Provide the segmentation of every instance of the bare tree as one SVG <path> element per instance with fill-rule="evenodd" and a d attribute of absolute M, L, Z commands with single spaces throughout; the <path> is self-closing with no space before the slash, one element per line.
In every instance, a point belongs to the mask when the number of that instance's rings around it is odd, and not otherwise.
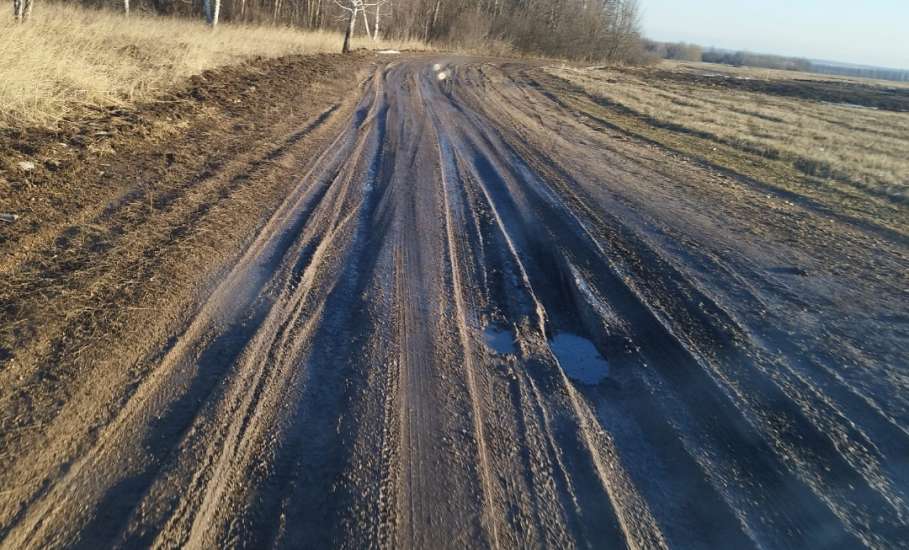
<path fill-rule="evenodd" d="M 359 5 L 359 9 L 362 14 L 365 31 L 367 36 L 371 35 L 367 13 L 366 9 L 367 5 L 360 0 Z M 369 4 L 370 7 L 375 4 Z"/>
<path fill-rule="evenodd" d="M 375 16 L 373 32 L 373 40 L 377 42 L 379 38 L 380 26 L 380 12 L 382 8 L 389 0 L 379 0 L 374 4 L 375 8 Z"/>
<path fill-rule="evenodd" d="M 29 19 L 31 15 L 34 0 L 13 0 L 13 6 L 14 16 L 17 22 L 21 23 Z"/>
<path fill-rule="evenodd" d="M 379 37 L 379 28 L 380 12 L 381 6 L 385 4 L 388 0 L 378 0 L 372 3 L 366 3 L 362 0 L 358 0 L 359 10 L 362 14 L 366 35 L 370 37 L 375 41 L 377 41 Z M 374 31 L 371 32 L 367 12 L 369 7 L 374 7 L 375 9 Z"/>
<path fill-rule="evenodd" d="M 441 4 L 441 0 L 436 0 L 434 8 L 432 11 L 432 17 L 427 21 L 427 25 L 426 30 L 424 37 L 427 41 L 435 37 L 435 30 L 439 15 Z"/>
<path fill-rule="evenodd" d="M 220 14 L 221 0 L 204 0 L 203 5 L 203 9 L 206 21 L 213 29 L 217 26 Z"/>
<path fill-rule="evenodd" d="M 347 0 L 346 5 L 339 0 L 335 0 L 336 5 L 349 14 L 348 23 L 342 48 L 342 53 L 348 53 L 350 49 L 350 40 L 355 31 L 357 14 L 361 12 L 366 35 L 376 40 L 378 39 L 379 11 L 379 6 L 387 0 L 379 0 L 373 3 L 365 3 L 364 0 Z M 375 18 L 376 30 L 374 35 L 370 30 L 369 21 L 367 11 L 368 7 L 376 7 L 376 20 Z"/>
<path fill-rule="evenodd" d="M 348 22 L 342 47 L 342 53 L 350 53 L 350 40 L 355 30 L 356 22 L 356 18 L 362 2 L 361 0 L 348 0 L 349 4 L 342 4 L 339 0 L 335 0 L 336 5 L 349 14 Z"/>
<path fill-rule="evenodd" d="M 504 47 L 507 51 L 583 60 L 621 61 L 641 59 L 644 52 L 640 32 L 638 0 L 231 0 L 222 7 L 221 0 L 143 0 L 161 14 L 197 17 L 201 3 L 206 21 L 214 27 L 222 21 L 266 22 L 303 28 L 336 30 L 345 34 L 343 51 L 349 51 L 360 18 L 371 41 L 377 41 L 382 36 L 398 39 L 418 39 L 454 47 Z M 13 0 L 15 17 L 20 21 L 27 19 L 31 0 Z M 123 0 L 123 12 L 129 14 L 135 0 Z M 93 6 L 104 0 L 67 0 Z"/>

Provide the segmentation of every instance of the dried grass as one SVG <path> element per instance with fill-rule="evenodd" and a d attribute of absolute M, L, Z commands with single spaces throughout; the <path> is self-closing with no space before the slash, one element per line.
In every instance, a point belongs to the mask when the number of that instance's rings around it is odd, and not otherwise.
<path fill-rule="evenodd" d="M 340 51 L 344 36 L 335 32 L 304 32 L 288 28 L 260 26 L 222 25 L 213 31 L 200 21 L 133 14 L 130 18 L 108 11 L 90 10 L 68 5 L 38 3 L 28 24 L 18 25 L 5 12 L 0 19 L 0 127 L 31 126 L 50 126 L 85 106 L 107 106 L 151 98 L 188 77 L 207 69 L 239 62 L 256 56 L 277 57 L 285 55 Z M 363 35 L 353 40 L 353 48 L 426 49 L 417 42 L 373 41 Z"/>
<path fill-rule="evenodd" d="M 675 80 L 654 78 L 649 71 L 562 68 L 549 69 L 554 74 L 579 86 L 587 93 L 622 107 L 657 124 L 689 132 L 716 142 L 737 147 L 764 157 L 786 161 L 799 171 L 817 177 L 842 181 L 878 196 L 887 196 L 900 201 L 909 200 L 909 113 L 862 108 L 852 105 L 819 102 L 808 98 L 786 97 L 718 86 L 706 87 Z M 740 78 L 793 79 L 792 73 L 752 69 L 714 68 L 710 69 Z M 668 65 L 669 70 L 708 69 L 683 65 Z M 866 86 L 874 81 L 861 81 Z"/>

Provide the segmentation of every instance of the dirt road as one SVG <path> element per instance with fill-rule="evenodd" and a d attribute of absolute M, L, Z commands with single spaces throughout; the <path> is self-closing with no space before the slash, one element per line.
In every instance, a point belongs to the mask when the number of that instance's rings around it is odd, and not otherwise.
<path fill-rule="evenodd" d="M 907 241 L 903 236 L 815 209 L 811 205 L 624 134 L 560 101 L 575 90 L 530 66 L 477 60 L 407 58 L 374 65 L 348 100 L 293 122 L 299 131 L 324 133 L 307 161 L 295 165 L 289 192 L 183 323 L 148 317 L 164 325 L 126 345 L 157 337 L 164 344 L 134 361 L 107 400 L 118 405 L 102 420 L 91 420 L 111 371 L 93 375 L 94 385 L 60 392 L 61 409 L 1 458 L 0 535 L 3 548 L 130 547 L 662 548 L 901 547 L 909 538 L 909 495 Z M 4 408 L 24 397 L 5 389 Z"/>

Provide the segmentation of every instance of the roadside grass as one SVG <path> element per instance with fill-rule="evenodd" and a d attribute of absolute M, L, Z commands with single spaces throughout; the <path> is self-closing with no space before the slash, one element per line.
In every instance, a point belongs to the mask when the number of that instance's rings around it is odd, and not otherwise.
<path fill-rule="evenodd" d="M 7 14 L 0 15 L 0 127 L 53 126 L 62 119 L 86 108 L 127 104 L 152 98 L 190 76 L 215 67 L 238 63 L 251 58 L 340 51 L 344 35 L 334 32 L 308 32 L 282 27 L 223 24 L 213 31 L 201 21 L 134 14 L 127 18 L 123 14 L 52 3 L 38 3 L 29 22 L 20 26 Z M 361 35 L 353 39 L 353 48 L 427 49 L 419 42 L 375 41 Z"/>
<path fill-rule="evenodd" d="M 579 88 L 591 101 L 584 109 L 599 109 L 604 119 L 655 141 L 745 175 L 808 195 L 827 195 L 825 202 L 864 214 L 875 213 L 904 227 L 909 189 L 909 113 L 861 107 L 852 104 L 827 102 L 805 97 L 750 91 L 734 85 L 679 77 L 678 72 L 691 72 L 692 66 L 665 64 L 652 68 L 594 68 L 550 67 L 547 71 Z M 798 85 L 791 73 L 746 70 L 736 73 L 734 69 L 722 67 L 724 75 L 748 79 L 789 79 L 789 84 Z M 855 93 L 888 83 L 833 78 L 831 86 L 854 86 Z M 702 66 L 694 68 L 704 71 L 713 69 Z"/>

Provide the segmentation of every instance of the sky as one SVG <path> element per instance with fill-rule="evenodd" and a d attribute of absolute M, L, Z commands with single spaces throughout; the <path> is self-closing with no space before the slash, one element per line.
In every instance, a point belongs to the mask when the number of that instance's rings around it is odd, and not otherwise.
<path fill-rule="evenodd" d="M 708 47 L 776 54 L 904 69 L 909 69 L 909 0 L 639 0 L 645 37 L 661 41 L 684 41 Z"/>

